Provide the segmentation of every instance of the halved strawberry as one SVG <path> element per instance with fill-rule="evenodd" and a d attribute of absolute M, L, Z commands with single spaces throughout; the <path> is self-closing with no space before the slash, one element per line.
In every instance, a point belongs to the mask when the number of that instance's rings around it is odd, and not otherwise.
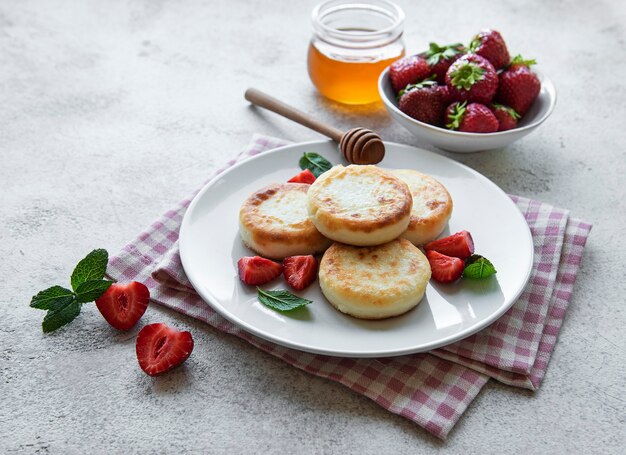
<path fill-rule="evenodd" d="M 461 277 L 464 269 L 464 260 L 455 257 L 451 257 L 440 253 L 434 250 L 428 250 L 426 253 L 431 269 L 432 274 L 431 275 L 434 280 L 444 283 L 447 283 L 455 281 Z"/>
<path fill-rule="evenodd" d="M 299 183 L 312 184 L 316 179 L 315 175 L 308 169 L 305 169 L 305 170 L 296 175 L 290 179 L 289 178 L 288 182 L 293 183 Z"/>
<path fill-rule="evenodd" d="M 190 355 L 193 349 L 194 345 L 193 339 L 189 331 L 181 332 L 162 323 L 148 324 L 139 332 L 136 342 L 136 354 L 141 369 L 149 375 L 154 376 L 163 373 L 184 362 Z"/>
<path fill-rule="evenodd" d="M 302 255 L 298 256 L 293 256 L 285 258 L 283 262 L 284 276 L 288 284 L 293 288 L 297 290 L 302 290 L 312 283 L 316 279 L 318 264 L 316 258 L 311 255 Z"/>
<path fill-rule="evenodd" d="M 128 330 L 134 326 L 146 311 L 149 302 L 150 294 L 148 288 L 143 284 L 139 282 L 132 282 L 127 284 L 113 283 L 101 297 L 96 300 L 96 305 L 101 314 L 110 325 L 119 330 Z"/>
<path fill-rule="evenodd" d="M 267 283 L 280 275 L 282 271 L 282 267 L 281 264 L 259 256 L 252 257 L 244 257 L 238 260 L 238 271 L 239 277 L 245 284 L 252 285 L 259 285 Z"/>
<path fill-rule="evenodd" d="M 474 244 L 471 235 L 468 231 L 464 230 L 443 238 L 435 240 L 424 245 L 424 249 L 427 251 L 433 250 L 439 253 L 457 258 L 464 259 L 470 256 L 474 253 Z"/>

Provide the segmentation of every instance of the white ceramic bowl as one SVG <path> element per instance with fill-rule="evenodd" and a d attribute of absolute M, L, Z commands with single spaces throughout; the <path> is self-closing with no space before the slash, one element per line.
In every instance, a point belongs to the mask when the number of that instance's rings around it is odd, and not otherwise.
<path fill-rule="evenodd" d="M 551 113 L 556 103 L 556 90 L 551 81 L 540 73 L 535 71 L 541 81 L 541 90 L 538 97 L 524 117 L 519 123 L 517 128 L 507 131 L 491 133 L 472 133 L 453 131 L 431 125 L 414 119 L 401 111 L 389 78 L 389 68 L 386 68 L 381 74 L 378 81 L 379 92 L 385 106 L 392 117 L 417 137 L 442 149 L 455 152 L 468 153 L 485 150 L 500 149 L 530 133 L 546 120 Z"/>

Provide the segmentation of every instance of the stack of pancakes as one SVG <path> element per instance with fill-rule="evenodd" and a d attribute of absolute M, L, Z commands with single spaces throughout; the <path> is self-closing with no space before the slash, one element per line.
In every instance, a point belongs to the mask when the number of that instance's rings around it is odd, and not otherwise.
<path fill-rule="evenodd" d="M 445 187 L 431 177 L 413 170 L 388 171 L 374 166 L 352 165 L 345 167 L 339 164 L 323 174 L 311 185 L 293 183 L 273 184 L 254 193 L 244 203 L 240 212 L 240 234 L 245 244 L 263 256 L 278 259 L 293 255 L 324 253 L 320 263 L 319 276 L 321 290 L 332 305 L 342 312 L 362 319 L 380 319 L 400 315 L 415 307 L 422 299 L 431 274 L 429 262 L 418 247 L 434 239 L 444 230 L 452 211 L 452 201 Z"/>

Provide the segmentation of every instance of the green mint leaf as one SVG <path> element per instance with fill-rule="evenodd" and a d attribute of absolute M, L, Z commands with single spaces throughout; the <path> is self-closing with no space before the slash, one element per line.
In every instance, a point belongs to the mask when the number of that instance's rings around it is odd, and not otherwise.
<path fill-rule="evenodd" d="M 463 273 L 463 277 L 474 279 L 483 279 L 493 275 L 497 273 L 496 269 L 490 261 L 482 256 L 478 255 L 471 255 L 466 261 L 466 265 Z"/>
<path fill-rule="evenodd" d="M 70 302 L 74 299 L 74 295 L 72 291 L 60 286 L 54 286 L 40 292 L 31 298 L 30 307 L 43 310 L 49 310 L 66 304 Z"/>
<path fill-rule="evenodd" d="M 320 155 L 316 153 L 309 152 L 305 152 L 299 161 L 299 165 L 302 170 L 309 169 L 315 176 L 317 178 L 323 173 L 331 169 L 332 165 L 330 162 Z"/>
<path fill-rule="evenodd" d="M 304 299 L 293 294 L 286 290 L 277 290 L 273 291 L 269 290 L 263 290 L 257 287 L 258 298 L 261 303 L 275 310 L 282 311 L 290 311 L 312 303 L 311 300 Z"/>
<path fill-rule="evenodd" d="M 102 280 L 106 272 L 108 261 L 108 252 L 104 249 L 96 249 L 91 252 L 77 264 L 71 276 L 71 285 L 73 290 L 76 291 L 78 286 L 82 283 L 91 280 Z"/>
<path fill-rule="evenodd" d="M 54 309 L 50 309 L 47 313 L 42 323 L 42 328 L 44 333 L 49 333 L 67 324 L 76 318 L 80 312 L 81 304 L 75 300 L 73 300 L 68 303 L 60 306 Z"/>
<path fill-rule="evenodd" d="M 76 290 L 76 298 L 79 303 L 84 303 L 93 301 L 97 299 L 103 295 L 105 291 L 109 288 L 113 281 L 103 280 L 90 280 L 80 283 Z"/>

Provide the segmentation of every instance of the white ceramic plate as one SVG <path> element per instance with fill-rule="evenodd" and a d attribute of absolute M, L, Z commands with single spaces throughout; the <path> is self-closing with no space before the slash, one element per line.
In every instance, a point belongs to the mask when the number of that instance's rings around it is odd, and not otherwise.
<path fill-rule="evenodd" d="M 221 315 L 246 330 L 264 339 L 289 347 L 310 352 L 336 356 L 365 357 L 385 357 L 425 351 L 460 340 L 491 324 L 512 305 L 528 281 L 533 259 L 533 243 L 527 223 L 518 209 L 506 194 L 491 181 L 466 166 L 434 153 L 404 145 L 386 143 L 386 156 L 379 166 L 387 168 L 411 168 L 432 175 L 446 186 L 454 200 L 454 210 L 446 234 L 466 229 L 472 234 L 477 252 L 489 258 L 498 270 L 497 275 L 485 280 L 462 279 L 455 283 L 444 285 L 431 282 L 421 303 L 406 315 L 379 321 L 359 320 L 338 312 L 325 300 L 316 282 L 300 294 L 314 303 L 290 313 L 277 313 L 258 302 L 255 288 L 244 284 L 237 278 L 237 259 L 255 254 L 243 245 L 238 232 L 238 212 L 243 201 L 254 191 L 269 183 L 286 181 L 299 172 L 298 161 L 304 152 L 317 152 L 336 164 L 339 160 L 336 143 L 321 141 L 287 146 L 255 156 L 229 169 L 205 186 L 194 199 L 184 217 L 180 232 L 180 253 L 185 272 L 199 295 Z M 262 287 L 268 289 L 287 289 L 286 281 L 281 277 Z"/>

